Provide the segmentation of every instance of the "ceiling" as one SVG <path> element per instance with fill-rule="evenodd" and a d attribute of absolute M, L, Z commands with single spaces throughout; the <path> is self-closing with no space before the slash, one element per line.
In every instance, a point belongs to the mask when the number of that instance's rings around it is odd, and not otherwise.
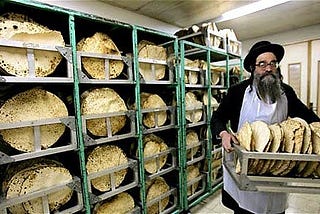
<path fill-rule="evenodd" d="M 183 28 L 189 27 L 193 25 L 216 19 L 223 13 L 247 4 L 255 2 L 255 0 L 100 0 L 111 5 L 117 7 L 142 15 L 147 16 L 172 25 Z M 230 28 L 234 30 L 237 36 L 238 40 L 242 41 L 275 33 L 291 30 L 316 24 L 320 24 L 320 0 L 294 0 L 282 4 L 256 13 L 232 20 L 216 23 L 218 29 Z"/>

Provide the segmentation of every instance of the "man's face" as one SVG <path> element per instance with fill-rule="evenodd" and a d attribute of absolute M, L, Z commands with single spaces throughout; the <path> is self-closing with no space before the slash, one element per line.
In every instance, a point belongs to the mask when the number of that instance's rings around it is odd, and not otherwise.
<path fill-rule="evenodd" d="M 260 97 L 264 102 L 268 103 L 272 103 L 276 102 L 276 100 L 280 98 L 281 94 L 281 89 L 280 85 L 281 81 L 279 71 L 277 70 L 278 66 L 277 60 L 275 55 L 274 54 L 270 52 L 260 54 L 257 58 L 254 73 L 254 82 L 257 87 L 258 93 Z"/>

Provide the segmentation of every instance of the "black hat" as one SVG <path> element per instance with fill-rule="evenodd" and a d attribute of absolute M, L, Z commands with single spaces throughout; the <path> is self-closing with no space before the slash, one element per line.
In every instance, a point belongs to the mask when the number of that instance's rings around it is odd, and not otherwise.
<path fill-rule="evenodd" d="M 272 44 L 271 42 L 267 41 L 261 41 L 256 43 L 251 47 L 251 48 L 244 60 L 244 68 L 249 72 L 251 72 L 250 66 L 254 64 L 257 57 L 261 54 L 266 52 L 270 52 L 274 53 L 276 57 L 278 62 L 280 62 L 282 59 L 284 55 L 284 49 L 281 45 L 277 44 Z"/>

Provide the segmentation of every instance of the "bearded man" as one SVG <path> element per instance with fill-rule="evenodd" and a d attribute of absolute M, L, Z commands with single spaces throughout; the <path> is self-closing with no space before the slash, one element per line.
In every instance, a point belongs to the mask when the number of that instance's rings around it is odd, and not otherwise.
<path fill-rule="evenodd" d="M 258 120 L 266 122 L 268 124 L 279 123 L 285 120 L 289 117 L 298 117 L 302 118 L 309 123 L 320 120 L 318 116 L 304 104 L 298 98 L 292 87 L 282 82 L 282 77 L 279 64 L 284 55 L 284 49 L 281 45 L 272 43 L 268 41 L 260 41 L 253 45 L 244 60 L 244 68 L 251 73 L 250 78 L 230 87 L 211 120 L 212 136 L 216 136 L 221 139 L 223 149 L 229 153 L 233 150 L 231 142 L 237 143 L 232 134 L 228 133 L 226 127 L 229 122 L 232 130 L 238 131 L 246 121 L 250 123 Z M 239 189 L 229 173 L 224 167 L 223 176 L 222 203 L 236 213 L 285 213 L 286 208 L 288 207 L 287 202 L 288 194 L 275 192 L 243 191 Z"/>

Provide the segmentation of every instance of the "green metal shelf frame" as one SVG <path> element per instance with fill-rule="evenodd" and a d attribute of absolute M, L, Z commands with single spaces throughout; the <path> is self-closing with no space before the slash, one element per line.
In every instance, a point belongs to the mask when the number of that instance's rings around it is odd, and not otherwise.
<path fill-rule="evenodd" d="M 50 5 L 31 0 L 4 0 L 0 4 L 11 3 L 26 6 L 48 11 L 61 13 L 68 16 L 69 36 L 72 53 L 74 81 L 73 86 L 74 104 L 76 120 L 76 127 L 78 146 L 78 153 L 81 175 L 84 204 L 84 212 L 89 214 L 91 211 L 90 197 L 88 189 L 87 176 L 85 165 L 85 149 L 82 132 L 82 124 L 80 108 L 80 93 L 78 73 L 77 68 L 76 31 L 75 21 L 78 18 L 86 18 L 90 20 L 98 21 L 120 27 L 124 27 L 130 29 L 132 33 L 133 69 L 134 74 L 136 111 L 137 136 L 139 164 L 140 197 L 142 208 L 142 212 L 146 214 L 146 189 L 145 182 L 146 180 L 144 166 L 142 137 L 143 133 L 140 93 L 140 80 L 138 56 L 138 31 L 144 32 L 165 37 L 172 40 L 174 44 L 175 65 L 175 70 L 176 84 L 172 86 L 175 87 L 176 100 L 178 142 L 177 141 L 179 183 L 178 198 L 179 203 L 177 209 L 172 213 L 179 213 L 191 207 L 196 205 L 209 196 L 221 187 L 222 183 L 217 184 L 215 187 L 211 188 L 211 181 L 210 172 L 207 179 L 206 191 L 200 196 L 189 204 L 187 199 L 186 158 L 186 132 L 185 109 L 185 94 L 184 71 L 183 67 L 185 55 L 185 45 L 189 45 L 201 50 L 196 54 L 202 54 L 208 63 L 216 56 L 225 57 L 226 61 L 227 89 L 229 86 L 229 71 L 228 67 L 229 55 L 221 51 L 186 41 L 182 40 L 179 41 L 176 37 L 172 35 L 138 26 L 107 19 L 76 11 Z M 211 171 L 211 151 L 212 149 L 211 134 L 209 130 L 206 155 L 206 160 L 208 160 L 208 170 Z M 211 97 L 211 92 L 210 81 L 211 75 L 207 75 L 206 84 L 205 88 L 208 92 L 208 96 Z M 208 105 L 206 110 L 207 118 L 211 118 L 211 99 L 208 99 Z M 206 120 L 206 125 L 210 131 L 210 120 Z M 210 62 L 206 71 L 210 71 Z M 240 64 L 242 65 L 242 60 L 240 57 Z M 240 67 L 242 72 L 242 66 Z"/>
<path fill-rule="evenodd" d="M 134 52 L 134 69 L 136 80 L 136 106 L 140 106 L 137 109 L 138 139 L 139 138 L 138 150 L 140 159 L 140 184 L 140 193 L 141 201 L 143 209 L 143 213 L 147 213 L 146 208 L 146 184 L 145 186 L 146 179 L 145 174 L 144 163 L 143 140 L 142 142 L 143 134 L 143 128 L 142 115 L 140 105 L 141 107 L 140 92 L 140 75 L 139 71 L 138 48 L 138 32 L 145 32 L 167 38 L 172 41 L 170 41 L 165 44 L 173 43 L 175 59 L 177 55 L 178 43 L 177 38 L 169 34 L 149 29 L 138 26 L 134 26 L 133 36 Z M 177 82 L 172 84 L 171 87 L 175 87 L 176 102 L 176 110 L 178 115 L 180 115 L 181 107 L 180 103 L 178 102 L 180 99 L 179 75 L 178 70 L 178 66 L 179 65 L 175 64 L 174 74 Z M 182 138 L 181 137 L 180 121 L 181 121 L 179 116 L 177 118 L 178 135 L 178 139 Z M 182 204 L 180 202 L 177 208 L 173 213 L 178 213 L 182 211 L 182 207 L 178 207 Z M 179 181 L 182 176 L 179 169 Z M 179 182 L 179 188 L 181 188 L 181 182 Z M 178 200 L 182 199 L 180 195 Z"/>
<path fill-rule="evenodd" d="M 182 139 L 180 148 L 181 160 L 182 165 L 181 168 L 183 178 L 181 182 L 183 186 L 181 197 L 183 197 L 182 202 L 184 210 L 187 210 L 194 206 L 195 206 L 215 192 L 222 186 L 222 182 L 219 183 L 212 187 L 211 175 L 212 147 L 211 125 L 210 121 L 211 117 L 211 89 L 211 63 L 217 61 L 225 61 L 226 75 L 226 88 L 230 88 L 229 73 L 229 63 L 230 57 L 238 58 L 234 56 L 229 56 L 229 54 L 225 52 L 190 42 L 191 41 L 180 40 L 179 43 L 180 71 L 181 100 L 180 100 L 182 107 L 181 115 L 182 125 Z M 188 52 L 187 56 L 197 55 L 203 59 L 207 62 L 206 78 L 205 85 L 202 89 L 207 91 L 208 97 L 208 104 L 206 108 L 207 119 L 206 123 L 207 133 L 207 140 L 205 160 L 207 161 L 207 166 L 208 170 L 206 178 L 206 188 L 204 192 L 198 197 L 194 201 L 189 202 L 187 196 L 187 178 L 186 147 L 186 127 L 187 125 L 185 117 L 186 108 L 185 107 L 185 95 L 186 91 L 184 79 L 185 72 L 184 67 L 184 63 L 187 51 Z M 186 46 L 194 48 L 194 52 L 185 50 Z M 239 57 L 240 61 L 241 64 L 241 57 Z"/>

